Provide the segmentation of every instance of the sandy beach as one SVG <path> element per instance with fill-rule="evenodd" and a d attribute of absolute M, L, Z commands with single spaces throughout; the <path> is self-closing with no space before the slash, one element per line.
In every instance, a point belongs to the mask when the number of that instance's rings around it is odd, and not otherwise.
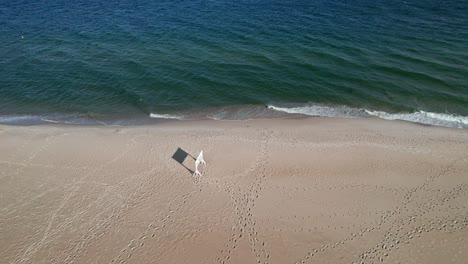
<path fill-rule="evenodd" d="M 239 121 L 185 121 L 133 127 L 87 126 L 0 126 L 0 263 L 290 263 L 468 263 L 468 130 L 423 126 L 404 122 L 370 119 L 306 118 Z M 203 177 L 193 177 L 194 160 L 202 149 L 208 166 L 202 169 Z"/>

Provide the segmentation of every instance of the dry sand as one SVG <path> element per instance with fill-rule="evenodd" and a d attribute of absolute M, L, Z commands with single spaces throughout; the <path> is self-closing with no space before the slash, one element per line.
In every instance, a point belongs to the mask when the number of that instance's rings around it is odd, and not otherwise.
<path fill-rule="evenodd" d="M 0 126 L 0 263 L 354 263 L 468 263 L 468 132 L 464 130 L 420 126 L 403 122 L 360 119 L 313 118 L 300 120 L 282 120 L 170 122 L 154 126 L 126 127 L 35 126 L 29 127 Z M 172 158 L 178 147 L 195 157 L 203 149 L 207 166 L 202 177 L 194 178 L 189 170 L 194 169 L 194 159 L 188 155 L 182 165 Z"/>

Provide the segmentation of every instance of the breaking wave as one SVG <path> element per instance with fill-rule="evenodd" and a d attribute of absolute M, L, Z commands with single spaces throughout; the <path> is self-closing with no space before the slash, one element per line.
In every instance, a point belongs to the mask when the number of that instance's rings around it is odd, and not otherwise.
<path fill-rule="evenodd" d="M 315 116 L 328 117 L 341 117 L 348 118 L 361 117 L 365 116 L 365 111 L 361 109 L 352 108 L 344 106 L 327 106 L 315 105 L 296 107 L 280 107 L 269 105 L 268 108 L 277 111 L 285 112 L 291 114 L 299 114 Z"/>
<path fill-rule="evenodd" d="M 451 114 L 436 113 L 421 111 L 410 113 L 388 113 L 381 111 L 375 111 L 365 110 L 367 114 L 388 120 L 402 120 L 412 122 L 425 124 L 437 126 L 451 127 L 460 128 L 468 128 L 468 117 L 464 116 L 460 116 Z"/>
<path fill-rule="evenodd" d="M 162 114 L 150 113 L 149 117 L 150 116 L 152 118 L 165 119 L 169 119 L 184 120 L 184 117 L 182 116 L 166 114 Z"/>
<path fill-rule="evenodd" d="M 276 111 L 279 111 L 291 114 L 300 114 L 313 116 L 332 117 L 354 118 L 359 117 L 370 117 L 370 116 L 388 120 L 400 120 L 430 125 L 457 128 L 468 128 L 468 116 L 462 116 L 451 114 L 427 112 L 422 110 L 410 113 L 390 113 L 382 111 L 378 111 L 363 109 L 353 108 L 345 106 L 324 106 L 316 105 L 296 107 L 279 107 L 270 105 L 268 108 Z"/>

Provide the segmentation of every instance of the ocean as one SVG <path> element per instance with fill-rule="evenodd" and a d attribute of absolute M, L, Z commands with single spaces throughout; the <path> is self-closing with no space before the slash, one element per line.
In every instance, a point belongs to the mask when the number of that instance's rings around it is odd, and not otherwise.
<path fill-rule="evenodd" d="M 2 0 L 0 6 L 0 123 L 23 125 L 49 123 L 131 125 L 167 119 L 215 119 L 236 120 L 295 116 L 366 117 L 397 119 L 438 126 L 468 128 L 468 1 L 414 0 L 354 0 L 276 1 L 257 0 L 123 1 L 86 1 Z"/>

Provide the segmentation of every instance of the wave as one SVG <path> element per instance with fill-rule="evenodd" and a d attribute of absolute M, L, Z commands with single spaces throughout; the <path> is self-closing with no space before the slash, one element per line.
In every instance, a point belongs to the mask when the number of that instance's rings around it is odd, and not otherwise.
<path fill-rule="evenodd" d="M 32 115 L 8 115 L 4 116 L 0 116 L 0 123 L 9 124 L 36 124 L 40 123 L 41 119 L 41 117 L 40 116 Z"/>
<path fill-rule="evenodd" d="M 315 116 L 328 117 L 341 117 L 350 118 L 361 117 L 365 116 L 365 110 L 361 109 L 352 108 L 344 106 L 329 106 L 315 105 L 296 107 L 280 107 L 269 105 L 268 104 L 268 108 L 272 110 L 284 112 L 291 114 L 299 114 Z"/>
<path fill-rule="evenodd" d="M 437 126 L 451 127 L 460 128 L 468 128 L 468 116 L 460 116 L 451 114 L 437 113 L 421 111 L 410 113 L 396 113 L 394 114 L 381 111 L 374 111 L 366 110 L 366 114 L 388 120 L 402 120 L 412 122 L 425 124 Z"/>
<path fill-rule="evenodd" d="M 151 113 L 148 115 L 152 118 L 163 119 L 169 119 L 184 120 L 185 118 L 183 116 L 167 114 L 161 114 Z"/>
<path fill-rule="evenodd" d="M 66 124 L 68 120 L 74 120 L 75 118 L 74 116 L 66 115 L 58 116 L 60 115 L 5 115 L 0 117 L 0 124 L 24 125 L 34 125 L 50 123 L 62 124 Z"/>
<path fill-rule="evenodd" d="M 0 124 L 17 125 L 25 126 L 34 125 L 54 124 L 75 125 L 102 125 L 109 126 L 125 124 L 137 124 L 142 122 L 134 118 L 124 118 L 103 120 L 99 120 L 92 116 L 88 115 L 51 113 L 52 114 L 39 114 L 9 115 L 0 115 Z"/>
<path fill-rule="evenodd" d="M 357 118 L 355 117 L 376 117 L 388 120 L 399 120 L 435 126 L 439 126 L 457 128 L 468 128 L 468 116 L 461 116 L 452 114 L 427 112 L 421 110 L 410 113 L 388 113 L 388 112 L 354 108 L 343 106 L 325 106 L 315 105 L 296 107 L 280 107 L 269 105 L 268 108 L 277 111 L 285 112 L 291 114 L 300 114 L 313 116 L 330 117 Z"/>

